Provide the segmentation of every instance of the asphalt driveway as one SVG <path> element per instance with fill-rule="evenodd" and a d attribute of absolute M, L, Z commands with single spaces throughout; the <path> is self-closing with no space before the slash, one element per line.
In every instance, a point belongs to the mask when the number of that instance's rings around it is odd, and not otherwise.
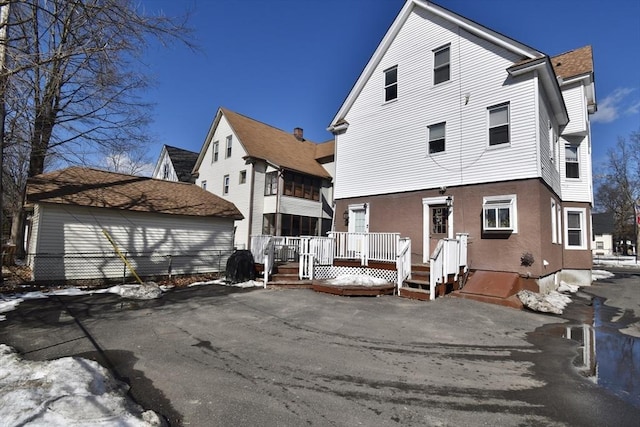
<path fill-rule="evenodd" d="M 0 341 L 14 347 L 27 359 L 39 360 L 78 355 L 98 361 L 131 386 L 131 396 L 146 409 L 153 409 L 174 425 L 208 426 L 213 425 L 440 425 L 637 425 L 640 409 L 617 398 L 580 375 L 571 365 L 579 345 L 558 335 L 559 325 L 574 320 L 452 298 L 442 298 L 432 302 L 418 302 L 395 297 L 347 298 L 315 293 L 309 290 L 244 290 L 213 285 L 170 291 L 159 300 L 134 301 L 107 294 L 25 301 L 0 324 Z M 590 300 L 578 298 L 568 318 L 589 312 Z"/>

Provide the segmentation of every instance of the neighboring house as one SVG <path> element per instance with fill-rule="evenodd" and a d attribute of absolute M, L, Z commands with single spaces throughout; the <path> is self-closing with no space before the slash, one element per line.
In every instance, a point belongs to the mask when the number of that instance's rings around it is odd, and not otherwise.
<path fill-rule="evenodd" d="M 330 230 L 332 217 L 332 195 L 333 141 L 317 144 L 304 140 L 302 128 L 296 128 L 292 134 L 221 107 L 217 112 L 203 145 L 193 171 L 196 177 L 196 184 L 234 203 L 242 213 L 245 219 L 236 222 L 235 245 L 239 248 L 248 248 L 251 236 L 258 235 L 294 236 L 309 235 L 315 236 L 324 235 Z"/>
<path fill-rule="evenodd" d="M 408 0 L 380 43 L 328 128 L 335 134 L 336 164 L 334 192 L 336 215 L 346 221 L 336 221 L 336 230 L 354 232 L 398 232 L 412 239 L 412 261 L 426 263 L 440 238 L 454 238 L 457 233 L 469 233 L 468 257 L 470 269 L 516 273 L 551 285 L 559 277 L 552 273 L 564 272 L 563 279 L 589 282 L 592 263 L 590 228 L 592 193 L 590 114 L 596 110 L 592 55 L 590 46 L 552 57 L 432 3 L 420 0 Z"/>
<path fill-rule="evenodd" d="M 593 234 L 592 251 L 594 256 L 609 256 L 614 254 L 614 239 L 613 237 L 615 228 L 614 223 L 614 218 L 612 213 L 606 212 L 608 213 L 596 213 L 592 214 Z"/>
<path fill-rule="evenodd" d="M 121 278 L 126 271 L 123 261 L 116 254 L 105 233 L 112 238 L 121 252 L 125 254 L 139 275 L 144 276 L 224 271 L 227 257 L 232 253 L 233 222 L 243 217 L 234 205 L 192 184 L 167 181 L 78 167 L 43 174 L 29 179 L 27 187 L 27 206 L 32 212 L 27 261 L 32 270 L 33 280 L 48 281 L 87 279 Z"/>
<path fill-rule="evenodd" d="M 153 172 L 152 177 L 154 178 L 172 181 L 176 181 L 194 183 L 196 178 L 191 174 L 198 157 L 198 153 L 171 146 L 164 145 L 161 152 Z"/>

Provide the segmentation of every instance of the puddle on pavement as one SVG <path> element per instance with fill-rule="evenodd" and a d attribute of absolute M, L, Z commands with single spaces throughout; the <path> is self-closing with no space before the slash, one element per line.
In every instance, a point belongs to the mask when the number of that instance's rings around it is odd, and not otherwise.
<path fill-rule="evenodd" d="M 612 392 L 619 397 L 635 406 L 640 407 L 640 338 L 627 335 L 618 331 L 619 327 L 608 320 L 604 314 L 604 300 L 596 297 L 593 301 L 593 315 L 592 324 L 573 324 L 563 325 L 562 337 L 573 340 L 579 343 L 579 353 L 574 361 L 574 365 L 578 371 L 600 386 Z"/>

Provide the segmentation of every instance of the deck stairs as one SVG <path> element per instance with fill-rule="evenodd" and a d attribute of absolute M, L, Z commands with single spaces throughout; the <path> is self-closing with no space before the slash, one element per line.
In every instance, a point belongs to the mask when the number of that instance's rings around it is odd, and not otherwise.
<path fill-rule="evenodd" d="M 312 282 L 311 280 L 299 280 L 299 263 L 295 262 L 279 262 L 273 267 L 273 271 L 269 279 L 267 286 L 270 287 L 295 288 L 311 288 Z M 257 273 L 258 280 L 263 281 L 263 267 L 259 266 Z"/>

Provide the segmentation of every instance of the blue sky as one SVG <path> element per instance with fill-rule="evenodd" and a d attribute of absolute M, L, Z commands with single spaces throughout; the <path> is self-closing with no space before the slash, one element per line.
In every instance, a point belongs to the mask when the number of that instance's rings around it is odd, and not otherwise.
<path fill-rule="evenodd" d="M 302 126 L 306 139 L 319 142 L 332 138 L 326 128 L 404 3 L 400 0 L 144 0 L 143 4 L 150 14 L 160 11 L 172 17 L 191 11 L 190 23 L 201 51 L 196 53 L 177 43 L 168 47 L 153 46 L 144 58 L 155 86 L 145 94 L 147 100 L 156 104 L 150 131 L 156 142 L 151 157 L 155 162 L 163 143 L 199 152 L 218 106 L 222 106 L 287 131 Z M 640 130 L 640 1 L 633 0 L 512 0 L 441 0 L 435 3 L 552 56 L 590 44 L 594 51 L 596 94 L 599 111 L 592 121 L 593 160 L 596 171 L 619 136 L 628 136 L 631 132 Z"/>

